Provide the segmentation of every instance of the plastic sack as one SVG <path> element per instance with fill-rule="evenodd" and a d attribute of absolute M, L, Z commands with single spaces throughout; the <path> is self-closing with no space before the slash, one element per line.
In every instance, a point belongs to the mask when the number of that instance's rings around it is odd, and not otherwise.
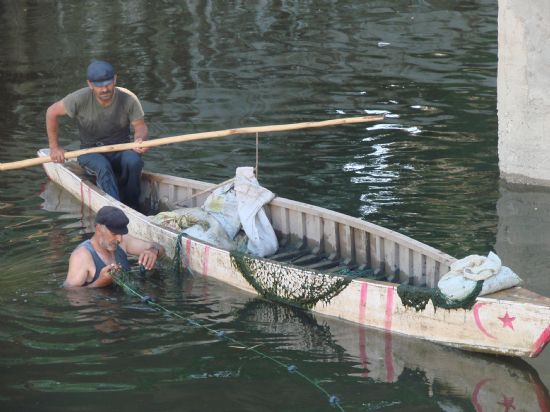
<path fill-rule="evenodd" d="M 254 255 L 262 257 L 274 254 L 278 248 L 278 242 L 275 233 L 263 208 L 265 204 L 270 202 L 275 196 L 271 191 L 260 186 L 255 177 L 252 167 L 239 167 L 236 171 L 236 175 L 234 185 L 238 207 L 238 213 L 242 227 L 248 237 L 248 252 Z"/>
<path fill-rule="evenodd" d="M 484 281 L 480 296 L 492 293 L 518 285 L 522 282 L 521 278 L 509 268 L 501 265 L 500 258 L 491 251 L 488 256 L 484 257 L 477 255 L 471 255 L 455 262 L 451 266 L 451 270 L 440 279 L 438 283 L 439 290 L 449 299 L 455 301 L 459 301 L 465 299 L 474 289 L 478 281 L 482 280 Z"/>
<path fill-rule="evenodd" d="M 213 191 L 211 195 L 207 198 L 201 208 L 206 212 L 217 220 L 225 230 L 229 238 L 232 239 L 237 235 L 241 227 L 241 223 L 238 212 L 238 207 L 236 195 L 233 189 L 233 184 L 230 183 Z"/>

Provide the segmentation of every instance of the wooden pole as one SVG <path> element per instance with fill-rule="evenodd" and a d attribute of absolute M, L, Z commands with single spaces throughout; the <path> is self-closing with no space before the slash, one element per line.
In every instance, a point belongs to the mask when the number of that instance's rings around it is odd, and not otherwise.
<path fill-rule="evenodd" d="M 182 142 L 215 138 L 244 134 L 277 132 L 313 128 L 319 128 L 338 125 L 351 124 L 379 121 L 385 120 L 383 115 L 376 116 L 365 116 L 335 119 L 313 122 L 308 122 L 288 124 L 238 128 L 207 132 L 188 134 L 149 140 L 139 143 L 127 143 L 96 147 L 66 152 L 65 159 L 75 158 L 81 155 L 92 153 L 101 153 L 121 151 L 137 148 L 146 148 Z M 0 163 L 0 171 L 13 170 L 47 163 L 52 161 L 49 156 L 40 157 L 7 163 Z"/>

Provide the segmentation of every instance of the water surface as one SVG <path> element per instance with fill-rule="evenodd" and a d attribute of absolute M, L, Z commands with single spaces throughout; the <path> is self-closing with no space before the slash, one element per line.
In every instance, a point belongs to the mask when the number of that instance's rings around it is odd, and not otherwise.
<path fill-rule="evenodd" d="M 133 90 L 142 100 L 152 138 L 237 127 L 307 121 L 386 112 L 386 122 L 260 136 L 259 175 L 261 183 L 279 195 L 336 210 L 386 226 L 459 257 L 496 251 L 504 262 L 520 274 L 529 288 L 550 296 L 549 265 L 550 193 L 544 189 L 510 186 L 499 180 L 497 147 L 496 82 L 497 52 L 497 0 L 402 0 L 361 2 L 211 1 L 95 1 L 88 5 L 63 0 L 3 2 L 0 6 L 0 143 L 0 163 L 32 157 L 46 143 L 44 116 L 48 104 L 83 86 L 85 69 L 92 57 L 111 60 L 118 69 L 119 85 Z M 89 213 L 52 191 L 40 167 L 3 172 L 0 181 L 0 249 L 2 253 L 0 300 L 5 314 L 0 321 L 0 402 L 3 410 L 333 410 L 325 394 L 314 385 L 246 349 L 234 348 L 203 330 L 151 310 L 118 290 L 68 292 L 61 288 L 71 250 L 88 235 Z M 345 410 L 548 410 L 549 350 L 535 360 L 521 361 L 475 355 L 365 329 L 259 300 L 207 279 L 172 276 L 168 271 L 146 281 L 140 286 L 175 311 L 228 333 L 287 365 L 295 365 L 329 394 L 338 395 Z M 236 166 L 255 165 L 255 139 L 252 135 L 158 147 L 146 156 L 148 169 L 218 183 L 233 176 Z M 61 125 L 61 142 L 75 149 L 76 128 L 68 120 Z"/>

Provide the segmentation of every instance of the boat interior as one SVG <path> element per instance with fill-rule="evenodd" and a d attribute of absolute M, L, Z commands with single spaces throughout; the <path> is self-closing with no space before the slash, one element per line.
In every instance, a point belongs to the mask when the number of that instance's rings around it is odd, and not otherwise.
<path fill-rule="evenodd" d="M 454 258 L 426 245 L 398 233 L 356 218 L 322 208 L 282 198 L 277 197 L 264 208 L 277 236 L 279 243 L 279 250 L 270 259 L 309 269 L 332 273 L 344 273 L 353 276 L 397 283 L 406 283 L 411 285 L 434 287 L 442 274 L 447 272 Z M 197 207 L 204 203 L 214 185 L 194 180 L 153 173 L 144 172 L 142 178 L 142 192 L 144 209 L 147 215 L 183 207 Z"/>

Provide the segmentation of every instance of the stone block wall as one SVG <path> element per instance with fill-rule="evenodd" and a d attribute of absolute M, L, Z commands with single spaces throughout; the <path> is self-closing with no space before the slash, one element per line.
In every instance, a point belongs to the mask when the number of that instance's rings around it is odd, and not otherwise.
<path fill-rule="evenodd" d="M 550 0 L 499 0 L 498 33 L 498 57 L 497 100 L 499 135 L 498 153 L 501 176 L 510 182 L 550 186 Z"/>

